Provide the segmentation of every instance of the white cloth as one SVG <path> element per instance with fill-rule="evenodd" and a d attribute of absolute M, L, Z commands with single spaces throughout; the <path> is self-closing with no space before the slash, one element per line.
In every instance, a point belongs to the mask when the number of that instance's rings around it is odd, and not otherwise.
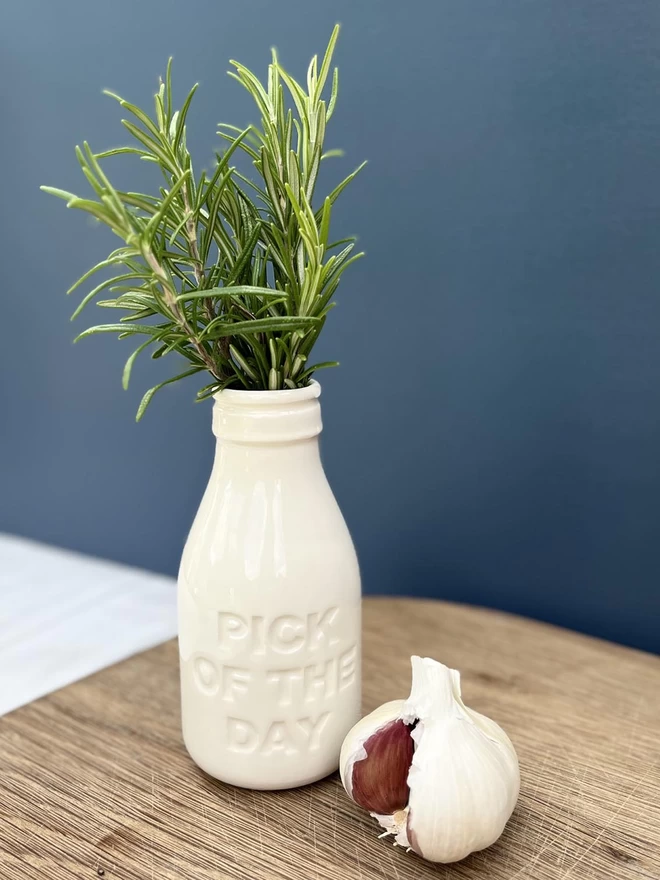
<path fill-rule="evenodd" d="M 18 707 L 129 656 L 167 640 L 176 634 L 176 581 L 166 577 L 0 533 L 0 716 Z"/>

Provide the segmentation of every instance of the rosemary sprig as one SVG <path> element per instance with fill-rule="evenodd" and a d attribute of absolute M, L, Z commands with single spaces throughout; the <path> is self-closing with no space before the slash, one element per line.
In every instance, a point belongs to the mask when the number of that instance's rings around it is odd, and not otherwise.
<path fill-rule="evenodd" d="M 309 364 L 311 352 L 324 324 L 343 271 L 358 258 L 353 238 L 331 243 L 329 231 L 333 203 L 364 166 L 355 170 L 321 201 L 315 193 L 320 164 L 341 151 L 324 149 L 326 127 L 337 101 L 338 75 L 331 62 L 339 31 L 336 26 L 322 60 L 311 59 L 304 87 L 284 70 L 274 50 L 265 85 L 244 65 L 233 61 L 230 75 L 247 90 L 257 107 L 261 123 L 242 129 L 221 123 L 218 132 L 225 144 L 211 173 L 196 174 L 187 146 L 186 120 L 197 85 L 192 88 L 179 110 L 173 110 L 171 58 L 154 99 L 154 116 L 109 91 L 129 116 L 121 121 L 135 144 L 95 153 L 86 142 L 75 153 L 95 197 L 85 198 L 51 187 L 41 188 L 91 215 L 122 239 L 123 245 L 89 270 L 67 291 L 71 294 L 98 272 L 112 268 L 117 273 L 88 291 L 72 317 L 77 317 L 90 302 L 124 311 L 118 322 L 88 327 L 76 339 L 100 333 L 147 337 L 128 357 L 121 381 L 126 389 L 137 354 L 149 350 L 155 359 L 175 351 L 190 363 L 187 369 L 146 391 L 138 409 L 138 421 L 158 389 L 195 373 L 207 372 L 212 379 L 196 395 L 200 401 L 227 387 L 252 390 L 293 388 L 307 385 L 315 371 L 335 363 Z M 101 161 L 118 154 L 131 154 L 159 166 L 165 182 L 157 195 L 116 190 L 101 166 Z M 241 174 L 230 162 L 240 152 L 250 158 L 256 179 Z M 99 301 L 98 297 L 105 289 L 115 296 Z"/>

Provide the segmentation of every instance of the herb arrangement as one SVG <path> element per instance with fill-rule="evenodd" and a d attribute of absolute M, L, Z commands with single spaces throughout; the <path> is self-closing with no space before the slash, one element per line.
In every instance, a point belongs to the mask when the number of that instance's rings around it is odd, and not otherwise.
<path fill-rule="evenodd" d="M 67 292 L 74 292 L 98 271 L 112 269 L 114 274 L 85 294 L 73 318 L 95 299 L 98 306 L 125 312 L 117 322 L 88 327 L 77 339 L 98 333 L 146 337 L 130 355 L 123 370 L 123 387 L 127 388 L 135 358 L 147 349 L 155 359 L 175 351 L 190 363 L 187 369 L 146 391 L 136 414 L 139 421 L 155 392 L 166 385 L 201 372 L 211 378 L 196 394 L 201 401 L 226 388 L 278 390 L 306 386 L 315 371 L 336 363 L 310 363 L 310 357 L 344 270 L 359 257 L 353 239 L 330 240 L 330 223 L 333 203 L 366 163 L 349 175 L 321 201 L 314 196 L 320 165 L 339 150 L 324 151 L 326 125 L 335 110 L 339 73 L 331 64 L 339 27 L 335 27 L 320 66 L 315 55 L 308 68 L 305 88 L 282 68 L 274 49 L 266 86 L 245 66 L 233 61 L 231 74 L 253 97 L 261 122 L 243 129 L 221 123 L 218 133 L 224 145 L 211 172 L 195 173 L 186 140 L 186 120 L 196 85 L 176 112 L 172 105 L 171 58 L 155 99 L 154 117 L 108 91 L 132 117 L 121 122 L 137 144 L 96 153 L 85 143 L 75 153 L 96 198 L 83 198 L 50 186 L 41 189 L 66 200 L 68 207 L 82 209 L 112 230 L 125 243 L 83 275 Z M 158 166 L 165 180 L 157 196 L 116 189 L 102 168 L 101 160 L 126 152 Z M 244 175 L 230 162 L 247 153 L 256 174 Z M 104 290 L 114 298 L 97 299 Z"/>

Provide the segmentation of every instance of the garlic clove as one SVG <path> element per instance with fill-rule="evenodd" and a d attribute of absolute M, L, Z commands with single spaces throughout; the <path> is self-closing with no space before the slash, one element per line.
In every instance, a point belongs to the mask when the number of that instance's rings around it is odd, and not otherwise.
<path fill-rule="evenodd" d="M 387 703 L 364 718 L 349 732 L 341 751 L 340 766 L 342 781 L 349 795 L 373 816 L 397 844 L 414 850 L 426 860 L 446 863 L 455 861 L 496 842 L 516 805 L 520 782 L 518 760 L 512 744 L 502 729 L 492 720 L 466 707 L 461 697 L 459 673 L 429 658 L 412 657 L 413 679 L 408 700 Z"/>
<path fill-rule="evenodd" d="M 398 719 L 389 722 L 371 735 L 365 742 L 363 747 L 367 756 L 354 764 L 352 779 L 352 797 L 355 802 L 374 813 L 389 815 L 406 808 L 409 797 L 409 790 L 407 779 L 413 756 L 414 744 L 411 735 L 411 727 L 402 720 Z"/>
<path fill-rule="evenodd" d="M 395 700 L 383 704 L 357 722 L 345 737 L 340 753 L 340 775 L 342 783 L 348 794 L 352 797 L 352 775 L 355 762 L 366 758 L 366 752 L 364 748 L 365 741 L 376 731 L 386 724 L 399 718 L 405 700 Z"/>

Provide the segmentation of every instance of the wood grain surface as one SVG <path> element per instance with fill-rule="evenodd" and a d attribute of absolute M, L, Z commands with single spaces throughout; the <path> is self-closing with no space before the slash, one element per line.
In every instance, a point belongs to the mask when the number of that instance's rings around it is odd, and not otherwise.
<path fill-rule="evenodd" d="M 290 880 L 377 880 L 469 880 L 660 880 L 660 660 L 652 656 L 500 613 L 442 603 L 368 598 L 365 602 L 364 710 L 409 692 L 409 654 L 431 655 L 462 671 L 465 703 L 501 722 L 515 743 L 521 760 L 522 786 L 519 804 L 502 838 L 491 848 L 452 866 L 433 866 L 379 838 L 376 823 L 348 799 L 335 776 L 312 786 L 286 792 L 252 792 L 228 787 L 201 774 L 187 757 L 180 734 L 176 643 L 168 642 L 0 718 L 0 880 L 95 880 Z"/>

